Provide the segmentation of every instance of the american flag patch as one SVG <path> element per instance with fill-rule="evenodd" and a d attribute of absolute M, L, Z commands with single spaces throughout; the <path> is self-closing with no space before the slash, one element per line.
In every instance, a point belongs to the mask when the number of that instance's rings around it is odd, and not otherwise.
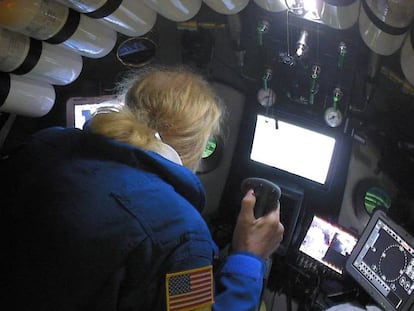
<path fill-rule="evenodd" d="M 193 310 L 212 305 L 214 301 L 213 298 L 213 283 L 212 266 L 208 266 L 206 267 L 198 268 L 181 272 L 168 274 L 166 276 L 166 289 L 167 311 L 184 311 Z"/>

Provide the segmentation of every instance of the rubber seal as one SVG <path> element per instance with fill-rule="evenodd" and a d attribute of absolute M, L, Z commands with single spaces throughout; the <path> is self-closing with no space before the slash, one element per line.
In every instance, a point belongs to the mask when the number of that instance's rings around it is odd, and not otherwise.
<path fill-rule="evenodd" d="M 371 22 L 381 30 L 389 34 L 394 35 L 401 35 L 405 33 L 410 29 L 411 25 L 404 27 L 398 28 L 400 27 L 394 27 L 389 25 L 385 23 L 376 16 L 369 7 L 365 0 L 362 0 L 362 6 L 364 10 Z"/>
<path fill-rule="evenodd" d="M 15 70 L 11 72 L 17 75 L 22 75 L 27 73 L 31 71 L 37 64 L 38 63 L 42 53 L 43 47 L 42 41 L 31 38 L 30 39 L 30 44 L 28 53 L 25 59 L 20 66 L 15 69 Z"/>
<path fill-rule="evenodd" d="M 103 18 L 111 14 L 117 10 L 121 4 L 123 0 L 108 0 L 105 4 L 96 10 L 85 14 L 89 17 L 96 19 Z"/>
<path fill-rule="evenodd" d="M 64 25 L 60 31 L 52 37 L 46 40 L 45 41 L 52 44 L 59 44 L 67 40 L 74 34 L 78 27 L 80 22 L 80 13 L 74 10 L 69 8 L 69 12 L 68 17 Z"/>

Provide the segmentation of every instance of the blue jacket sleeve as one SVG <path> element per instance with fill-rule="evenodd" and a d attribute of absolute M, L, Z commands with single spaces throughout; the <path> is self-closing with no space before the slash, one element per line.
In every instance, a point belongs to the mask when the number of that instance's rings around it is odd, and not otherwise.
<path fill-rule="evenodd" d="M 242 252 L 234 252 L 227 256 L 221 266 L 214 272 L 215 278 L 215 287 L 214 304 L 212 308 L 215 311 L 255 311 L 259 305 L 266 267 L 264 262 L 261 258 L 250 253 Z M 178 256 L 173 256 L 173 260 L 170 267 L 172 270 L 179 271 L 210 265 L 212 264 L 212 256 L 200 255 L 211 247 L 211 241 L 193 241 L 180 246 L 178 254 L 188 253 L 185 260 L 176 260 Z"/>
<path fill-rule="evenodd" d="M 265 271 L 265 265 L 262 259 L 250 253 L 234 253 L 228 256 L 222 268 L 217 272 L 215 281 L 216 287 L 215 303 L 213 306 L 213 311 L 230 310 L 252 311 L 256 310 L 260 302 L 260 298 L 263 284 L 263 279 Z"/>

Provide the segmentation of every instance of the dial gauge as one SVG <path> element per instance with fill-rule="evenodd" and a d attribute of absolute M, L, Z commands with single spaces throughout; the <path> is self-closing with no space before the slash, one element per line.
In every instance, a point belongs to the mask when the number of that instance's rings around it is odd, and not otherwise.
<path fill-rule="evenodd" d="M 274 104 L 276 100 L 276 96 L 275 92 L 271 89 L 270 88 L 266 89 L 263 88 L 258 91 L 257 96 L 258 101 L 260 104 L 261 105 L 265 107 L 269 107 L 273 105 Z"/>
<path fill-rule="evenodd" d="M 326 109 L 324 117 L 326 123 L 331 127 L 337 127 L 342 123 L 343 117 L 343 116 L 340 110 L 333 107 L 330 107 Z"/>

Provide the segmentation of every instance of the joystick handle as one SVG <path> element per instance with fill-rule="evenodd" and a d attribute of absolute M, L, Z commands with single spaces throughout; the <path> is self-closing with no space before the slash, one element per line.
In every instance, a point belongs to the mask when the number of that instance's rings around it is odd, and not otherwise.
<path fill-rule="evenodd" d="M 281 190 L 279 186 L 268 180 L 262 178 L 253 177 L 244 179 L 241 185 L 241 190 L 244 195 L 249 189 L 253 189 L 255 194 L 256 200 L 254 211 L 255 218 L 258 218 L 264 215 L 277 208 L 276 202 L 280 199 L 281 195 Z"/>

